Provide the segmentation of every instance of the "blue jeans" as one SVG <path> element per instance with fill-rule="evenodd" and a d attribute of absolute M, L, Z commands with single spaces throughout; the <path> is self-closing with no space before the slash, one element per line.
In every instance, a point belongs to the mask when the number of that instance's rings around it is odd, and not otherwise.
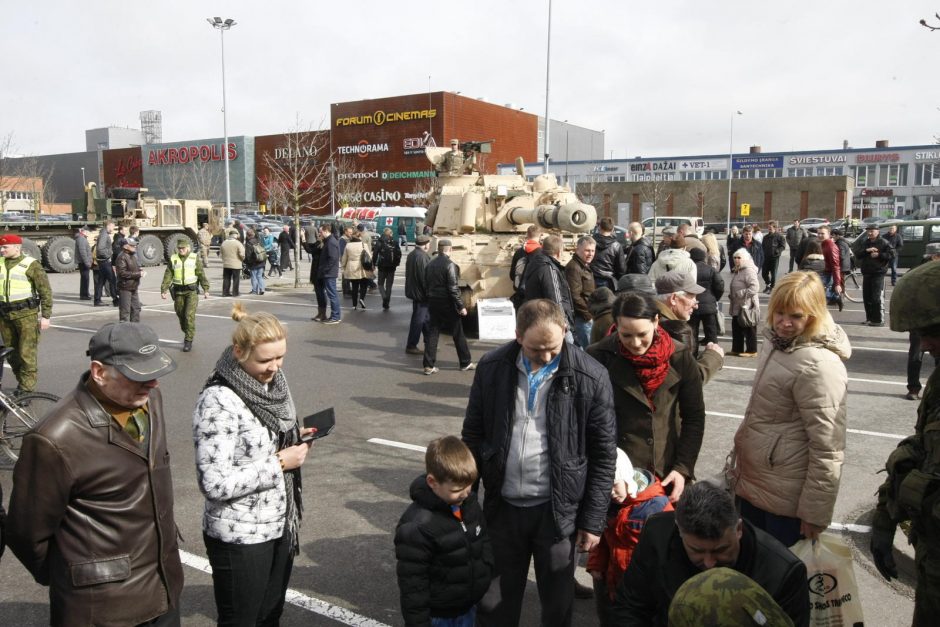
<path fill-rule="evenodd" d="M 428 331 L 427 327 L 429 319 L 428 304 L 413 301 L 413 310 L 410 323 L 406 348 L 416 347 L 421 336 L 423 335 L 426 344 L 427 340 Z"/>
<path fill-rule="evenodd" d="M 831 304 L 837 301 L 839 295 L 834 290 L 832 277 L 831 273 L 822 273 L 820 277 L 825 289 L 826 301 Z"/>
<path fill-rule="evenodd" d="M 576 314 L 573 332 L 575 343 L 578 347 L 585 348 L 590 344 L 591 331 L 592 333 L 593 320 L 585 320 Z"/>
<path fill-rule="evenodd" d="M 259 294 L 264 292 L 265 288 L 264 274 L 265 266 L 263 265 L 250 268 L 251 292 L 254 293 Z"/>
<path fill-rule="evenodd" d="M 459 616 L 451 618 L 439 618 L 431 617 L 431 627 L 474 627 L 476 614 L 476 606 L 470 608 L 470 610 Z"/>
<path fill-rule="evenodd" d="M 336 277 L 328 277 L 326 278 L 320 278 L 316 279 L 315 288 L 318 306 L 324 306 L 328 300 L 331 314 L 330 320 L 341 320 L 341 308 L 336 288 Z"/>

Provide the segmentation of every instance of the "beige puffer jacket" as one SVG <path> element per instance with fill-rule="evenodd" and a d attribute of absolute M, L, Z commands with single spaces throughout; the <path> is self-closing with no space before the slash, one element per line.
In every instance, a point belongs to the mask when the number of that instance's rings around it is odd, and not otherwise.
<path fill-rule="evenodd" d="M 845 332 L 829 318 L 819 335 L 810 339 L 799 338 L 786 350 L 776 349 L 771 341 L 771 329 L 764 329 L 765 342 L 760 353 L 751 397 L 743 421 L 734 438 L 736 458 L 735 493 L 762 510 L 779 515 L 793 517 L 824 528 L 830 524 L 839 486 L 844 455 L 846 423 L 847 374 L 843 361 L 851 356 L 851 347 Z"/>
<path fill-rule="evenodd" d="M 346 246 L 343 253 L 340 264 L 342 270 L 343 278 L 349 280 L 356 280 L 370 278 L 373 273 L 363 269 L 361 262 L 361 257 L 364 246 L 363 242 L 358 239 L 352 239 Z"/>

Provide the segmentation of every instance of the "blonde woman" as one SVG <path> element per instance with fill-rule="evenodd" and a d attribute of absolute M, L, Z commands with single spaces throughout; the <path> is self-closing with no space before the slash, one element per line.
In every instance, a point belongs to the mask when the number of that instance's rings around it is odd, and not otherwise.
<path fill-rule="evenodd" d="M 771 295 L 764 333 L 765 340 L 759 358 L 751 396 L 744 419 L 735 436 L 736 464 L 734 474 L 735 491 L 740 503 L 742 516 L 790 547 L 802 536 L 813 540 L 830 524 L 840 482 L 844 453 L 846 426 L 847 373 L 843 362 L 850 357 L 851 348 L 846 334 L 832 319 L 827 309 L 823 284 L 814 272 L 792 272 L 779 281 Z"/>
<path fill-rule="evenodd" d="M 706 263 L 713 268 L 716 272 L 720 272 L 723 268 L 724 264 L 724 255 L 715 235 L 713 232 L 707 232 L 701 237 L 701 241 L 706 249 Z"/>
<path fill-rule="evenodd" d="M 232 336 L 232 344 L 224 350 L 197 401 L 193 417 L 198 483 L 206 500 L 203 519 L 203 536 L 212 570 L 219 625 L 277 624 L 283 608 L 294 557 L 298 552 L 298 533 L 302 510 L 300 470 L 310 447 L 299 439 L 308 429 L 298 429 L 294 404 L 282 368 L 287 346 L 285 329 L 274 315 L 262 312 L 249 314 L 237 303 L 231 315 L 238 323 Z"/>

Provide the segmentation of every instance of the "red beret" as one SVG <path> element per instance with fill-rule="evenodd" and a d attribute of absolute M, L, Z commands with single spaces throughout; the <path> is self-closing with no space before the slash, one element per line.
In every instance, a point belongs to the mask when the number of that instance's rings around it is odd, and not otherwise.
<path fill-rule="evenodd" d="M 15 234 L 7 234 L 0 237 L 0 245 L 18 244 L 22 244 L 22 238 Z"/>

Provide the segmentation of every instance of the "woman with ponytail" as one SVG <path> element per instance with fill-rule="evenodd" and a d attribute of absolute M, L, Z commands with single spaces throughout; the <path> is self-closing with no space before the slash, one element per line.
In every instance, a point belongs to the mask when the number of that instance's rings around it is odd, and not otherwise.
<path fill-rule="evenodd" d="M 299 552 L 299 528 L 302 511 L 300 470 L 310 447 L 299 438 L 309 430 L 298 428 L 295 409 L 282 366 L 287 348 L 285 329 L 274 315 L 263 312 L 248 314 L 238 302 L 233 309 L 232 318 L 238 322 L 232 337 L 232 344 L 223 351 L 196 404 L 193 418 L 198 484 L 206 499 L 203 520 L 203 536 L 211 566 L 219 625 L 276 625 L 282 612 L 294 557 Z"/>

